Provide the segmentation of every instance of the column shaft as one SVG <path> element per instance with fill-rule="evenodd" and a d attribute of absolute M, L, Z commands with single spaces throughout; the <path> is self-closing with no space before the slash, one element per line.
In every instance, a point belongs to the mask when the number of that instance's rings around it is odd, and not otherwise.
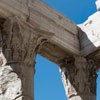
<path fill-rule="evenodd" d="M 68 98 L 68 100 L 96 100 L 96 82 L 97 76 L 96 71 L 96 67 L 94 62 L 90 60 L 88 62 L 85 58 L 79 57 L 75 57 L 75 58 L 70 60 L 69 62 L 68 58 L 61 66 L 60 72 L 61 72 L 63 83 L 65 88 L 66 94 Z"/>
<path fill-rule="evenodd" d="M 0 55 L 4 55 L 2 56 L 0 56 L 0 93 L 0 100 L 34 100 L 34 93 L 33 91 L 34 81 L 33 81 L 35 69 L 35 60 L 37 52 L 41 43 L 45 42 L 44 41 L 41 37 L 33 33 L 34 32 L 29 29 L 30 28 L 26 29 L 27 28 L 23 25 L 22 25 L 17 17 L 13 17 L 11 18 L 7 18 L 9 19 L 5 20 L 3 24 L 1 26 L 3 27 L 0 27 L 0 46 L 1 50 Z"/>

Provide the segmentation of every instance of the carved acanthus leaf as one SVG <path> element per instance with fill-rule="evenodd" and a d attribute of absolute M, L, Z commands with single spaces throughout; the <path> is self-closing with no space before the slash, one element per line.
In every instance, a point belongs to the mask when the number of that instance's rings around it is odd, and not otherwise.
<path fill-rule="evenodd" d="M 29 66 L 33 66 L 35 63 L 35 57 L 37 53 L 40 46 L 45 42 L 46 42 L 46 39 L 35 34 L 30 31 L 29 32 L 28 34 L 27 32 L 23 26 L 21 24 L 19 19 L 17 18 L 19 17 L 10 17 L 12 18 L 8 18 L 5 22 L 3 26 L 3 29 L 1 30 L 2 42 L 3 44 L 2 45 L 3 51 L 8 62 L 8 63 L 13 62 L 22 64 L 22 63 Z"/>
<path fill-rule="evenodd" d="M 66 93 L 68 97 L 69 98 L 73 96 L 82 95 L 95 95 L 96 93 L 96 78 L 97 80 L 96 67 L 95 62 L 92 60 L 88 60 L 84 58 L 80 57 L 74 57 L 75 60 L 72 60 L 68 61 L 67 59 L 65 60 L 66 62 L 61 65 L 61 73 L 64 85 L 66 92 Z"/>

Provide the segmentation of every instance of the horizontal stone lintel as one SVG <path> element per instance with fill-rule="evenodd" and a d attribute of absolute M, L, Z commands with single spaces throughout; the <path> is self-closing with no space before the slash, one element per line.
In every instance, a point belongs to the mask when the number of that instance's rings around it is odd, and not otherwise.
<path fill-rule="evenodd" d="M 40 36 L 48 37 L 50 42 L 51 43 L 63 50 L 64 53 L 65 51 L 65 54 L 79 55 L 80 54 L 80 50 L 78 38 L 78 29 L 76 25 L 71 21 L 67 18 L 61 14 L 44 3 L 42 1 L 38 0 L 19 0 L 1 0 L 0 3 L 0 15 L 2 18 L 6 18 L 14 16 L 17 16 L 20 20 L 21 23 L 32 30 L 36 32 L 35 33 L 42 35 Z M 47 51 L 47 50 L 48 49 L 44 50 Z M 34 32 L 33 33 L 34 35 Z"/>

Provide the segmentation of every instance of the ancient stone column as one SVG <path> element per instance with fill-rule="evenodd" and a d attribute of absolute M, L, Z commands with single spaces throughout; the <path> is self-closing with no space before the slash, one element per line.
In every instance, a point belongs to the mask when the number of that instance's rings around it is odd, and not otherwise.
<path fill-rule="evenodd" d="M 33 77 L 35 70 L 35 59 L 37 52 L 37 51 L 39 47 L 43 41 L 43 39 L 35 34 L 29 30 L 30 31 L 26 31 L 26 29 L 23 24 L 22 26 L 20 22 L 18 19 L 19 18 L 13 17 L 15 18 L 10 18 L 4 21 L 2 24 L 0 28 L 0 100 L 34 100 L 33 85 Z"/>
<path fill-rule="evenodd" d="M 96 100 L 96 78 L 97 80 L 96 67 L 94 61 L 90 60 L 86 60 L 85 58 L 81 57 L 75 57 L 73 58 L 65 59 L 63 62 L 63 63 L 60 68 L 60 71 L 62 76 L 62 80 L 65 88 L 66 94 L 68 98 L 68 100 Z"/>

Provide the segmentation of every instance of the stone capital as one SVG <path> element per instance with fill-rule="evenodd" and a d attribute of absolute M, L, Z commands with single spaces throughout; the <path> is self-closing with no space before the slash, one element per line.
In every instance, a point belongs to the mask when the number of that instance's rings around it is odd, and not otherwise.
<path fill-rule="evenodd" d="M 82 57 L 76 56 L 73 58 L 74 60 L 71 59 L 69 62 L 66 58 L 66 61 L 68 61 L 67 63 L 63 63 L 63 66 L 61 66 L 60 71 L 60 72 L 62 76 L 62 80 L 65 88 L 66 94 L 68 98 L 68 100 L 94 100 L 96 99 L 95 95 L 96 97 L 96 81 L 97 77 L 96 70 L 96 66 L 94 61 L 90 59 L 86 60 L 88 59 Z"/>
<path fill-rule="evenodd" d="M 46 39 L 38 35 L 37 35 L 33 32 L 27 29 L 28 30 L 24 29 L 27 28 L 19 22 L 21 21 L 17 18 L 19 17 L 13 17 L 9 18 L 5 21 L 1 30 L 1 33 L 0 34 L 2 38 L 1 40 L 3 41 L 1 41 L 2 47 L 1 45 L 2 49 L 2 50 L 7 60 L 7 63 L 10 64 L 16 63 L 23 64 L 28 66 L 33 67 L 35 63 L 35 58 L 38 51 L 41 46 L 46 40 Z"/>
<path fill-rule="evenodd" d="M 20 23 L 20 20 L 16 17 L 11 17 L 4 21 L 0 28 L 0 81 L 3 81 L 1 82 L 0 83 L 0 100 L 34 100 L 33 92 L 34 88 L 33 85 L 34 83 L 33 78 L 35 70 L 35 62 L 36 56 L 38 52 L 38 51 L 43 44 L 44 43 L 45 43 L 47 39 L 36 34 L 30 29 L 26 29 L 26 27 Z"/>

